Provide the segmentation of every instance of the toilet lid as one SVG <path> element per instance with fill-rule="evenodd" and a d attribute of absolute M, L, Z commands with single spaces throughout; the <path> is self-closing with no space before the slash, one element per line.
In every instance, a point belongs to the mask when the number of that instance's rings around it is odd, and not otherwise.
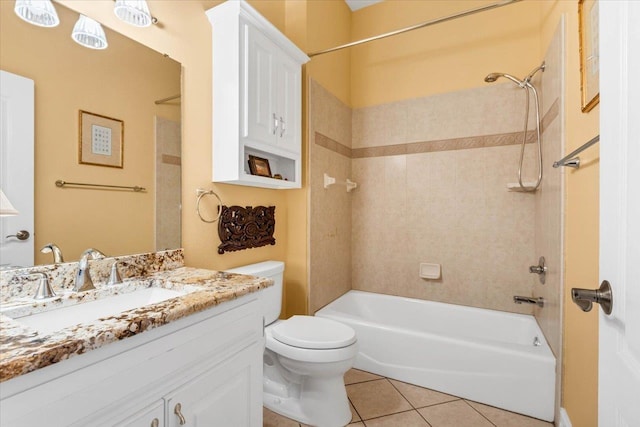
<path fill-rule="evenodd" d="M 293 316 L 287 320 L 280 322 L 271 329 L 272 337 L 285 344 L 292 346 L 309 349 L 332 349 L 346 347 L 356 342 L 355 330 L 346 325 L 329 319 L 310 316 Z"/>

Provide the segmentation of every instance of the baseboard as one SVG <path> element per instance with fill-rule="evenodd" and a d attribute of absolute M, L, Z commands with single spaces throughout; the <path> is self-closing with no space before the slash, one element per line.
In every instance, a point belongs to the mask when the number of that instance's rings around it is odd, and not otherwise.
<path fill-rule="evenodd" d="M 558 427 L 572 427 L 572 425 L 568 415 L 565 409 L 564 408 L 560 408 L 560 418 L 559 422 Z"/>

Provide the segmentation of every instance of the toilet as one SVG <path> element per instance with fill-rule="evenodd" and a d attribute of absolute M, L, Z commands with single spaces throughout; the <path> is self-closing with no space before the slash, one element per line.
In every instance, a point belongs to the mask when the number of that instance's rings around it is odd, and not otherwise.
<path fill-rule="evenodd" d="M 274 280 L 274 285 L 259 292 L 258 297 L 261 301 L 265 324 L 265 349 L 263 357 L 263 405 L 274 412 L 308 425 L 322 427 L 333 427 L 344 426 L 350 422 L 352 416 L 344 384 L 343 376 L 353 365 L 358 350 L 355 331 L 347 325 L 328 319 L 310 316 L 293 316 L 286 320 L 277 320 L 280 314 L 283 286 L 284 263 L 279 261 L 268 261 L 227 270 L 227 272 L 270 278 Z"/>

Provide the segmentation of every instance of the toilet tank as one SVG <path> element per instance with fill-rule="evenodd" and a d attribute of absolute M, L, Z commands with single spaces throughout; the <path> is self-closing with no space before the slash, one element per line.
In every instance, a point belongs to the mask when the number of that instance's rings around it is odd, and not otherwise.
<path fill-rule="evenodd" d="M 265 317 L 265 325 L 271 324 L 279 318 L 282 306 L 283 280 L 284 262 L 278 261 L 266 261 L 258 263 L 242 266 L 231 269 L 225 270 L 226 272 L 249 275 L 273 279 L 274 285 L 264 289 L 258 292 L 258 297 L 262 303 L 263 316 Z"/>

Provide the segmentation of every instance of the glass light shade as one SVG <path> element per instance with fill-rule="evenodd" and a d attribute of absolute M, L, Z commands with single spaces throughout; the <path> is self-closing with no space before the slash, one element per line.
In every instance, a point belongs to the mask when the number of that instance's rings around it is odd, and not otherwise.
<path fill-rule="evenodd" d="M 117 17 L 127 23 L 139 27 L 147 27 L 151 25 L 152 19 L 146 0 L 116 0 L 114 8 L 114 12 Z"/>
<path fill-rule="evenodd" d="M 74 27 L 71 35 L 73 40 L 85 47 L 93 49 L 107 49 L 108 44 L 105 33 L 101 25 L 96 21 L 81 14 Z"/>
<path fill-rule="evenodd" d="M 19 212 L 17 211 L 5 195 L 3 191 L 0 188 L 0 216 L 13 216 L 18 215 Z"/>
<path fill-rule="evenodd" d="M 54 7 L 50 0 L 16 0 L 14 10 L 18 17 L 31 24 L 43 27 L 54 27 L 58 26 L 60 22 L 58 16 Z"/>

